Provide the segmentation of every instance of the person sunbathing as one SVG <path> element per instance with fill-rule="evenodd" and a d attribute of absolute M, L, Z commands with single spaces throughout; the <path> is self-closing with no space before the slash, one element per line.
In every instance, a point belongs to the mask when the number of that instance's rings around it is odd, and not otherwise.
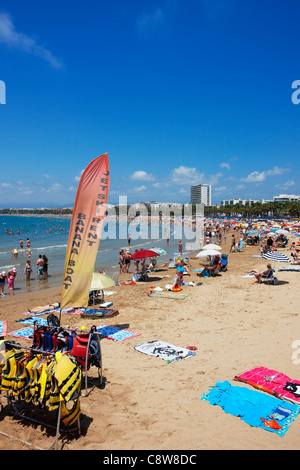
<path fill-rule="evenodd" d="M 254 269 L 246 273 L 248 274 L 253 273 L 256 279 L 257 284 L 262 282 L 262 278 L 267 278 L 271 276 L 273 271 L 270 263 L 268 263 L 267 266 L 267 270 L 263 271 L 262 272 Z"/>

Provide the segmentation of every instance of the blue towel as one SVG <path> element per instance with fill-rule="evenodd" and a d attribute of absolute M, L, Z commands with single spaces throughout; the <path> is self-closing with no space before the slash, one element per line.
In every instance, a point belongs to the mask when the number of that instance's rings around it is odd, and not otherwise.
<path fill-rule="evenodd" d="M 259 427 L 269 431 L 274 432 L 281 436 L 283 436 L 297 416 L 300 411 L 300 407 L 296 405 L 255 390 L 249 390 L 247 387 L 233 386 L 227 381 L 222 382 L 217 382 L 214 387 L 204 394 L 201 400 L 205 400 L 214 405 L 219 405 L 225 412 L 241 418 L 246 423 L 254 427 Z M 274 424 L 280 426 L 280 429 L 275 429 L 269 426 Z"/>

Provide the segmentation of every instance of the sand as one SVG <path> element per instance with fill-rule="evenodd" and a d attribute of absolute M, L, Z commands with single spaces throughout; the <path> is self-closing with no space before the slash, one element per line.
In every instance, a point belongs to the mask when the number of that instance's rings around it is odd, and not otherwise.
<path fill-rule="evenodd" d="M 234 385 L 244 385 L 233 380 L 234 375 L 259 365 L 278 370 L 295 379 L 300 379 L 299 366 L 292 361 L 293 341 L 300 340 L 299 326 L 299 309 L 300 293 L 298 287 L 300 272 L 277 272 L 280 283 L 276 286 L 254 283 L 253 279 L 242 277 L 247 269 L 266 267 L 266 261 L 252 256 L 259 254 L 259 247 L 247 247 L 241 252 L 229 254 L 229 270 L 215 277 L 201 279 L 196 273 L 184 278 L 200 284 L 194 287 L 184 286 L 182 291 L 189 296 L 184 300 L 152 298 L 143 293 L 151 286 L 164 286 L 173 279 L 174 270 L 163 267 L 152 274 L 150 284 L 114 287 L 116 293 L 105 300 L 113 300 L 113 307 L 119 310 L 119 315 L 106 321 L 82 319 L 76 316 L 62 315 L 62 323 L 76 326 L 107 323 L 124 326 L 140 335 L 121 342 L 102 339 L 104 388 L 89 388 L 89 396 L 81 396 L 81 418 L 82 434 L 79 438 L 61 437 L 57 448 L 67 450 L 182 450 L 225 449 L 299 449 L 300 420 L 299 416 L 283 437 L 261 429 L 251 427 L 238 418 L 225 413 L 220 408 L 200 400 L 206 390 L 218 381 L 228 380 Z M 23 327 L 17 322 L 27 309 L 61 300 L 60 289 L 55 287 L 0 299 L 0 320 L 8 320 L 8 332 Z M 0 431 L 41 448 L 47 448 L 54 442 L 54 433 L 42 426 L 32 424 L 10 416 L 6 406 L 1 414 Z M 167 341 L 181 347 L 197 346 L 196 356 L 169 364 L 159 358 L 151 357 L 136 351 L 134 345 L 153 340 Z M 2 435 L 0 441 L 0 449 L 32 449 L 29 445 Z M 191 269 L 199 268 L 199 259 L 192 258 Z M 95 378 L 98 370 L 91 368 L 88 375 Z M 229 235 L 227 245 L 223 245 L 223 252 L 228 253 Z M 120 280 L 131 279 L 129 275 L 121 275 Z M 1 402 L 7 404 L 2 391 Z M 20 344 L 29 345 L 25 340 L 19 340 Z"/>

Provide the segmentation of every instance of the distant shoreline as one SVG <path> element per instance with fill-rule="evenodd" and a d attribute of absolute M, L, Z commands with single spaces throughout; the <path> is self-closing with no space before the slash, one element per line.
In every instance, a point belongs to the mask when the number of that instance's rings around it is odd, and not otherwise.
<path fill-rule="evenodd" d="M 72 216 L 72 214 L 65 214 L 45 213 L 25 213 L 27 214 L 21 213 L 1 213 L 0 211 L 0 216 L 5 216 L 12 217 L 10 216 L 25 217 L 47 217 L 66 218 L 71 218 Z"/>

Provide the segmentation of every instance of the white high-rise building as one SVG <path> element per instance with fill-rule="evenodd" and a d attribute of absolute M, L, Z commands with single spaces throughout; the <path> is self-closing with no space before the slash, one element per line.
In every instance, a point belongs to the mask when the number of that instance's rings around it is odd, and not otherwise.
<path fill-rule="evenodd" d="M 205 184 L 201 184 L 197 185 L 191 186 L 191 204 L 203 204 L 206 206 L 211 206 L 211 185 Z"/>

